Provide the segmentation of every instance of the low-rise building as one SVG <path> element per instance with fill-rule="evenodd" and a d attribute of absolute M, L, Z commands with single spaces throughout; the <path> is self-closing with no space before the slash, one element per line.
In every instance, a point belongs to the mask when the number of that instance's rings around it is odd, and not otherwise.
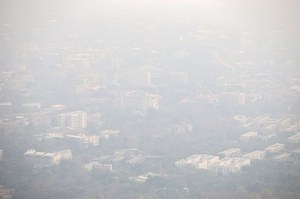
<path fill-rule="evenodd" d="M 243 155 L 243 158 L 253 160 L 261 160 L 265 158 L 265 151 L 261 151 L 257 150 L 258 151 L 252 151 L 254 152 L 247 153 Z"/>
<path fill-rule="evenodd" d="M 12 198 L 15 191 L 14 189 L 5 187 L 5 186 L 0 185 L 0 199 L 10 199 Z"/>
<path fill-rule="evenodd" d="M 217 156 L 215 156 L 203 154 L 199 155 L 195 155 L 189 156 L 189 157 L 185 159 L 181 159 L 181 160 L 175 162 L 175 166 L 179 168 L 183 169 L 191 167 L 198 169 L 208 169 L 208 166 L 213 163 L 219 160 L 219 157 Z"/>
<path fill-rule="evenodd" d="M 300 133 L 298 133 L 288 138 L 288 141 L 292 143 L 299 143 L 300 141 Z"/>
<path fill-rule="evenodd" d="M 290 153 L 284 153 L 277 155 L 273 157 L 274 160 L 279 161 L 287 160 L 290 156 Z"/>
<path fill-rule="evenodd" d="M 72 160 L 72 154 L 71 150 L 62 150 L 64 151 L 60 151 L 58 152 L 60 157 L 60 160 Z"/>
<path fill-rule="evenodd" d="M 3 157 L 3 150 L 0 150 L 0 161 L 2 161 Z"/>
<path fill-rule="evenodd" d="M 127 161 L 127 163 L 133 166 L 135 165 L 139 165 L 145 162 L 145 157 L 140 155 L 136 156 L 135 156 L 131 158 Z"/>
<path fill-rule="evenodd" d="M 24 154 L 24 156 L 25 160 L 37 167 L 43 167 L 47 166 L 58 165 L 60 161 L 60 157 L 59 154 L 55 153 L 39 152 L 38 152 L 34 149 L 28 149 Z"/>
<path fill-rule="evenodd" d="M 229 149 L 221 152 L 218 154 L 222 155 L 226 157 L 235 157 L 240 155 L 241 150 L 238 148 L 231 148 Z"/>
<path fill-rule="evenodd" d="M 275 143 L 275 144 L 268 146 L 270 147 L 265 148 L 265 151 L 269 153 L 276 153 L 284 149 L 284 144 L 279 143 Z"/>
<path fill-rule="evenodd" d="M 113 165 L 111 164 L 106 164 L 96 163 L 93 165 L 93 169 L 95 170 L 102 171 L 107 171 L 111 172 L 113 169 Z"/>
<path fill-rule="evenodd" d="M 34 149 L 28 149 L 24 154 L 24 156 L 25 160 L 32 164 L 36 167 L 46 167 L 50 166 L 57 165 L 62 161 L 60 160 L 71 160 L 72 158 L 72 154 L 70 150 L 66 150 L 57 152 L 39 152 Z"/>
<path fill-rule="evenodd" d="M 115 102 L 117 105 L 118 106 L 123 109 L 130 109 L 137 110 L 146 111 L 150 109 L 154 109 L 158 110 L 159 108 L 159 102 L 161 98 L 159 95 L 151 94 L 147 93 L 143 91 L 131 91 L 129 92 L 123 93 L 119 96 L 116 98 Z"/>
<path fill-rule="evenodd" d="M 113 169 L 113 165 L 111 164 L 103 164 L 96 161 L 94 161 L 89 163 L 88 163 L 83 166 L 83 167 L 85 170 L 91 172 L 89 171 L 95 170 L 100 171 L 111 172 Z"/>
<path fill-rule="evenodd" d="M 180 123 L 173 124 L 168 127 L 167 126 L 167 130 L 171 132 L 175 135 L 186 135 L 184 134 L 189 133 L 193 131 L 193 128 L 192 124 L 184 122 L 180 122 Z"/>
<path fill-rule="evenodd" d="M 218 175 L 227 175 L 232 173 L 236 173 L 241 171 L 242 167 L 250 165 L 250 161 L 249 159 L 234 157 L 226 157 L 214 163 L 209 165 L 209 170 Z"/>
<path fill-rule="evenodd" d="M 132 180 L 136 182 L 144 183 L 145 182 L 149 179 L 153 178 L 154 177 L 166 177 L 166 175 L 165 174 L 161 174 L 149 172 L 147 173 L 146 174 L 135 177 L 131 177 L 130 180 Z"/>
<path fill-rule="evenodd" d="M 257 136 L 258 135 L 257 132 L 250 131 L 246 133 L 241 135 L 240 138 L 242 141 L 249 141 L 255 139 Z"/>
<path fill-rule="evenodd" d="M 267 135 L 263 135 L 259 136 L 259 139 L 262 141 L 268 141 L 273 139 L 276 138 L 276 134 L 265 134 Z"/>
<path fill-rule="evenodd" d="M 71 141 L 77 142 L 77 143 L 89 145 L 90 144 L 94 146 L 98 146 L 99 144 L 99 140 L 100 140 L 98 135 L 90 135 L 80 134 L 76 135 L 68 134 L 64 136 L 66 137 L 65 138 Z"/>
<path fill-rule="evenodd" d="M 22 106 L 24 110 L 32 112 L 40 111 L 41 109 L 41 103 L 35 102 L 31 103 L 23 103 Z"/>
<path fill-rule="evenodd" d="M 113 130 L 105 129 L 107 130 L 103 130 L 101 133 L 101 137 L 102 137 L 106 140 L 112 138 L 110 137 L 118 136 L 118 135 L 120 131 L 118 130 Z"/>

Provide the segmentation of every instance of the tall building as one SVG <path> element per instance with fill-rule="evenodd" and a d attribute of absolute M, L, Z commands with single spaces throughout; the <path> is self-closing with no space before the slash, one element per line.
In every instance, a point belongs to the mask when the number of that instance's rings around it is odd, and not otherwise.
<path fill-rule="evenodd" d="M 77 129 L 82 129 L 87 128 L 87 113 L 82 111 L 73 111 L 75 112 L 63 113 L 58 115 L 56 119 L 57 123 L 57 126 L 66 128 Z"/>

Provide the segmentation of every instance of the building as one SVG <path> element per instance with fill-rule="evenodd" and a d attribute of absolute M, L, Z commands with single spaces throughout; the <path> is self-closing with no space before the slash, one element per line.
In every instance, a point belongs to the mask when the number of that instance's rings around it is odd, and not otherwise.
<path fill-rule="evenodd" d="M 90 171 L 89 172 L 93 170 L 102 171 L 109 172 L 113 171 L 113 165 L 111 164 L 103 164 L 96 161 L 94 161 L 89 163 L 88 163 L 83 166 L 83 167 L 86 171 Z"/>
<path fill-rule="evenodd" d="M 275 138 L 276 136 L 276 134 L 272 133 L 270 134 L 268 134 L 259 136 L 259 139 L 263 141 L 268 141 Z"/>
<path fill-rule="evenodd" d="M 146 161 L 146 159 L 144 155 L 144 152 L 139 149 L 135 148 L 127 148 L 125 149 L 120 149 L 115 151 L 113 155 L 109 155 L 101 156 L 97 158 L 96 157 L 93 161 L 97 162 L 100 164 L 110 164 L 114 167 L 112 168 L 121 168 L 141 165 L 142 164 Z"/>
<path fill-rule="evenodd" d="M 288 138 L 288 141 L 292 143 L 299 143 L 300 141 L 300 133 L 298 133 Z"/>
<path fill-rule="evenodd" d="M 3 150 L 0 150 L 0 161 L 4 160 L 3 159 Z"/>
<path fill-rule="evenodd" d="M 193 125 L 189 123 L 184 122 L 180 122 L 180 123 L 173 124 L 166 128 L 175 135 L 186 135 L 186 133 L 189 133 L 193 131 Z"/>
<path fill-rule="evenodd" d="M 141 91 L 132 91 L 128 92 L 121 94 L 117 100 L 117 103 L 120 108 L 127 109 L 139 110 L 146 111 L 150 109 L 154 109 L 158 110 L 159 108 L 159 102 L 161 97 L 158 95 L 151 94 Z"/>
<path fill-rule="evenodd" d="M 244 134 L 243 133 L 240 137 L 241 141 L 249 141 L 254 139 L 257 138 L 257 134 L 258 136 L 257 132 L 249 131 L 251 132 L 248 132 Z"/>
<path fill-rule="evenodd" d="M 261 151 L 257 150 L 258 151 L 252 151 L 254 152 L 247 153 L 243 155 L 243 158 L 253 160 L 261 160 L 265 158 L 265 151 Z"/>
<path fill-rule="evenodd" d="M 188 73 L 184 72 L 169 72 L 168 76 L 168 80 L 167 80 L 170 85 L 183 85 L 187 83 L 188 83 L 189 79 L 189 77 Z"/>
<path fill-rule="evenodd" d="M 188 158 L 180 160 L 175 162 L 175 166 L 181 169 L 191 168 L 202 169 L 208 169 L 209 165 L 219 160 L 219 157 L 217 156 L 215 156 L 203 154 L 199 155 L 193 155 L 188 157 Z"/>
<path fill-rule="evenodd" d="M 83 169 L 84 169 L 89 172 L 93 170 L 93 168 L 94 162 L 89 162 L 91 163 L 88 163 L 84 165 L 83 164 Z"/>
<path fill-rule="evenodd" d="M 134 166 L 143 164 L 145 161 L 145 157 L 141 155 L 136 156 L 130 158 L 130 159 L 126 161 L 129 165 Z"/>
<path fill-rule="evenodd" d="M 132 180 L 136 182 L 144 183 L 148 180 L 154 177 L 166 177 L 166 175 L 164 174 L 162 174 L 149 172 L 147 173 L 146 174 L 135 177 L 131 177 L 130 180 Z"/>
<path fill-rule="evenodd" d="M 126 148 L 124 149 L 119 149 L 115 151 L 114 152 L 114 156 L 121 156 L 127 158 L 135 157 L 136 156 L 143 155 L 144 152 L 141 150 L 137 148 Z"/>
<path fill-rule="evenodd" d="M 284 118 L 279 118 L 281 119 L 277 120 L 277 124 L 279 125 L 280 129 L 285 129 L 291 126 L 292 126 L 292 119 L 289 117 L 282 117 Z"/>
<path fill-rule="evenodd" d="M 227 150 L 226 150 L 219 153 L 221 155 L 227 157 L 235 157 L 240 155 L 241 150 L 238 148 L 232 148 Z"/>
<path fill-rule="evenodd" d="M 133 70 L 124 71 L 124 74 L 122 78 L 122 85 L 126 85 L 133 86 L 141 87 L 150 86 L 151 84 L 151 72 L 146 68 L 140 68 L 139 70 L 131 71 Z"/>
<path fill-rule="evenodd" d="M 265 148 L 265 151 L 269 153 L 276 153 L 284 149 L 284 144 L 276 143 L 275 144 L 268 146 L 270 147 Z"/>
<path fill-rule="evenodd" d="M 75 112 L 63 113 L 58 115 L 56 119 L 58 127 L 76 129 L 83 129 L 87 128 L 87 113 L 82 111 L 73 111 Z"/>
<path fill-rule="evenodd" d="M 290 156 L 290 153 L 284 153 L 277 155 L 272 158 L 277 161 L 281 161 L 288 160 Z"/>
<path fill-rule="evenodd" d="M 114 137 L 118 136 L 120 131 L 118 130 L 111 130 L 108 129 L 101 131 L 101 137 L 105 139 L 106 140 L 111 139 L 109 138 Z"/>
<path fill-rule="evenodd" d="M 105 164 L 97 163 L 97 162 L 93 165 L 93 169 L 99 171 L 104 171 L 109 172 L 113 171 L 113 167 L 112 164 Z"/>
<path fill-rule="evenodd" d="M 41 109 L 41 103 L 23 103 L 22 106 L 23 109 L 27 111 L 33 112 L 40 111 Z"/>
<path fill-rule="evenodd" d="M 6 188 L 5 186 L 0 185 L 0 199 L 10 199 L 12 198 L 15 191 L 15 190 L 10 188 Z"/>
<path fill-rule="evenodd" d="M 250 161 L 249 159 L 234 157 L 226 157 L 224 158 L 219 160 L 209 165 L 209 170 L 218 175 L 227 175 L 232 173 L 236 173 L 241 171 L 242 167 L 250 165 Z"/>
<path fill-rule="evenodd" d="M 62 150 L 64 151 L 60 151 L 58 152 L 60 157 L 60 161 L 63 160 L 72 160 L 72 154 L 71 150 Z"/>
<path fill-rule="evenodd" d="M 62 161 L 60 160 L 71 160 L 72 158 L 72 154 L 70 150 L 66 150 L 57 152 L 38 152 L 34 149 L 28 149 L 24 154 L 24 159 L 36 167 L 47 167 L 57 165 Z"/>
<path fill-rule="evenodd" d="M 220 105 L 223 105 L 231 107 L 244 106 L 246 103 L 246 95 L 245 93 L 235 92 L 225 92 L 219 96 L 219 100 L 218 100 Z"/>
<path fill-rule="evenodd" d="M 100 142 L 99 136 L 95 135 L 90 135 L 80 134 L 76 135 L 67 134 L 64 138 L 68 140 L 72 141 L 76 143 L 88 145 L 98 146 L 99 144 L 99 140 Z"/>
<path fill-rule="evenodd" d="M 12 102 L 0 102 L 0 113 L 8 113 L 12 111 L 13 110 L 13 106 Z"/>
<path fill-rule="evenodd" d="M 34 149 L 28 149 L 24 154 L 24 156 L 25 160 L 37 167 L 45 167 L 49 166 L 58 165 L 60 161 L 60 157 L 59 154 L 55 153 L 38 152 Z"/>

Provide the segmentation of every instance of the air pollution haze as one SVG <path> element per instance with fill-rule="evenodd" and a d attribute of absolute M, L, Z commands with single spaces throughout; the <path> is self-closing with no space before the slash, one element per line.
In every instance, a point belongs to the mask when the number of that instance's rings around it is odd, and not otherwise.
<path fill-rule="evenodd" d="M 151 0 L 8 0 L 0 0 L 0 199 L 185 199 L 217 199 L 221 198 L 238 199 L 298 199 L 300 194 L 300 15 L 298 11 L 300 1 L 294 0 Z"/>

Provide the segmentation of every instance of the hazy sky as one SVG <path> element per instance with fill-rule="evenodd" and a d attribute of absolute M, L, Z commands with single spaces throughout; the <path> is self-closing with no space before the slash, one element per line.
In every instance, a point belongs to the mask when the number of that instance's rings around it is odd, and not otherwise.
<path fill-rule="evenodd" d="M 171 23 L 178 21 L 185 17 L 186 20 L 190 19 L 195 22 L 201 21 L 203 23 L 198 26 L 205 24 L 216 30 L 250 31 L 261 34 L 272 31 L 278 31 L 282 32 L 289 37 L 298 37 L 300 34 L 300 24 L 298 8 L 300 7 L 300 0 L 0 0 L 0 28 L 7 24 L 13 24 L 20 30 L 37 25 L 49 24 L 49 20 L 58 21 L 64 26 L 72 25 L 81 26 L 78 21 L 84 19 L 86 22 L 93 21 L 92 25 L 85 27 L 90 27 L 92 31 L 95 26 L 103 24 L 103 22 L 113 24 L 117 21 L 116 25 L 124 24 L 122 28 L 126 31 L 129 27 L 122 22 L 125 18 L 130 22 L 137 21 L 141 24 L 159 22 L 165 19 Z M 98 19 L 102 20 L 96 21 Z"/>

